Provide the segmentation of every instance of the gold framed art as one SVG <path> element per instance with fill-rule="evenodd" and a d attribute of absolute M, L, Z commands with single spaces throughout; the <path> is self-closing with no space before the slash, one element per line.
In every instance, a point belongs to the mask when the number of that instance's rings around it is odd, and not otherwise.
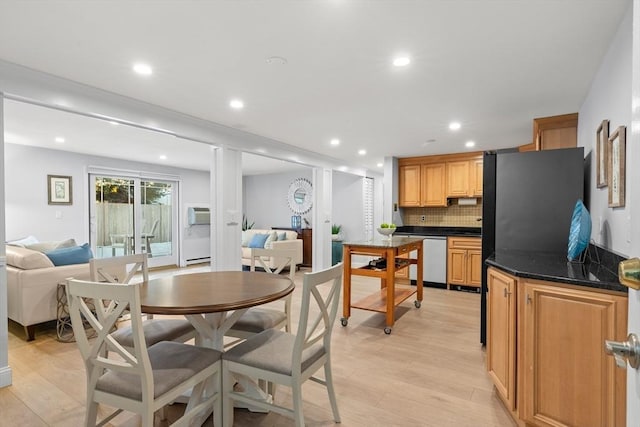
<path fill-rule="evenodd" d="M 596 184 L 597 188 L 602 188 L 607 186 L 608 182 L 608 149 L 609 127 L 609 121 L 605 119 L 601 122 L 596 131 Z"/>
<path fill-rule="evenodd" d="M 70 176 L 47 175 L 48 193 L 48 205 L 72 205 L 72 177 Z"/>
<path fill-rule="evenodd" d="M 608 139 L 607 149 L 608 163 L 608 185 L 609 189 L 608 196 L 608 206 L 613 208 L 625 206 L 625 185 L 626 163 L 626 126 L 619 126 L 611 135 Z"/>

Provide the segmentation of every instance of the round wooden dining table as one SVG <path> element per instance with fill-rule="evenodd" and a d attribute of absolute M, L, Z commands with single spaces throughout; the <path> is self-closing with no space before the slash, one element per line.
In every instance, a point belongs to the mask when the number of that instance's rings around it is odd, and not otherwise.
<path fill-rule="evenodd" d="M 192 273 L 156 278 L 142 283 L 140 289 L 141 309 L 144 314 L 183 315 L 194 325 L 197 333 L 195 344 L 222 350 L 224 335 L 233 324 L 248 308 L 280 299 L 293 292 L 295 285 L 288 277 L 264 272 L 230 271 Z"/>
<path fill-rule="evenodd" d="M 149 314 L 170 315 L 184 315 L 196 329 L 195 344 L 223 351 L 225 333 L 248 308 L 274 301 L 282 298 L 293 292 L 295 286 L 292 280 L 286 276 L 262 272 L 232 271 L 218 271 L 212 272 L 190 273 L 151 279 L 141 284 L 140 289 L 141 312 Z M 271 396 L 262 391 L 252 379 L 243 376 L 237 378 L 247 394 L 257 399 L 271 399 Z M 248 407 L 252 411 L 265 412 L 262 410 Z M 207 414 L 203 414 L 203 422 Z"/>

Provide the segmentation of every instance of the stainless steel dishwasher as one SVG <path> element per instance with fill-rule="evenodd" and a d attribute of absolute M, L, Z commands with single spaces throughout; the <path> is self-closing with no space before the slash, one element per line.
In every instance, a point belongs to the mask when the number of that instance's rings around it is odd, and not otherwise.
<path fill-rule="evenodd" d="M 423 243 L 423 281 L 446 285 L 447 265 L 447 236 L 424 236 L 412 235 L 409 237 L 417 237 L 424 238 Z M 417 265 L 411 265 L 409 275 L 411 280 L 416 280 L 417 274 Z"/>

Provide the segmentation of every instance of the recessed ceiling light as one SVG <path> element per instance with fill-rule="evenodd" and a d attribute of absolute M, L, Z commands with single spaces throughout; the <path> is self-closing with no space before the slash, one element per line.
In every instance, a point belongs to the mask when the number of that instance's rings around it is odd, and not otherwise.
<path fill-rule="evenodd" d="M 409 57 L 403 56 L 402 57 L 398 57 L 394 58 L 393 63 L 394 66 L 399 67 L 403 67 L 409 65 L 410 61 L 411 62 Z"/>
<path fill-rule="evenodd" d="M 340 144 L 340 140 L 336 138 L 332 138 L 334 139 L 331 139 L 330 144 L 334 146 L 336 146 Z"/>
<path fill-rule="evenodd" d="M 467 141 L 465 144 L 466 147 L 473 147 L 475 146 L 475 142 L 473 141 Z"/>
<path fill-rule="evenodd" d="M 152 68 L 147 64 L 141 63 L 138 63 L 134 64 L 133 69 L 137 74 L 147 76 L 152 74 L 153 72 Z"/>
<path fill-rule="evenodd" d="M 382 162 L 378 162 L 380 163 L 377 163 L 377 167 L 383 167 L 383 163 Z"/>
<path fill-rule="evenodd" d="M 65 138 L 61 137 L 55 137 L 55 142 L 58 143 L 63 143 L 65 142 Z"/>
<path fill-rule="evenodd" d="M 459 130 L 461 127 L 461 123 L 459 122 L 454 122 L 456 121 L 449 123 L 449 129 L 452 130 Z"/>
<path fill-rule="evenodd" d="M 365 153 L 367 153 L 365 149 L 360 149 L 358 152 L 358 154 L 362 156 L 365 155 L 367 154 Z"/>
<path fill-rule="evenodd" d="M 286 65 L 288 61 L 287 60 L 286 58 L 277 56 L 273 56 L 266 58 L 265 62 L 268 64 L 273 65 Z"/>
<path fill-rule="evenodd" d="M 242 109 L 244 106 L 244 102 L 238 99 L 234 99 L 230 101 L 230 107 L 234 109 Z"/>
<path fill-rule="evenodd" d="M 161 160 L 166 160 L 167 158 L 167 156 L 165 155 L 160 155 L 159 158 Z"/>

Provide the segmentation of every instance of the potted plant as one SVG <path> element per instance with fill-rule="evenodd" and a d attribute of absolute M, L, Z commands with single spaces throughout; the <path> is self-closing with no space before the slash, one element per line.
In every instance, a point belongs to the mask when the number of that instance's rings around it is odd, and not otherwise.
<path fill-rule="evenodd" d="M 250 225 L 247 218 L 243 213 L 242 231 L 245 231 L 251 229 L 255 224 L 255 222 L 251 222 Z"/>
<path fill-rule="evenodd" d="M 332 227 L 332 240 L 335 241 L 342 240 L 341 227 L 341 225 L 335 224 L 333 224 Z"/>

